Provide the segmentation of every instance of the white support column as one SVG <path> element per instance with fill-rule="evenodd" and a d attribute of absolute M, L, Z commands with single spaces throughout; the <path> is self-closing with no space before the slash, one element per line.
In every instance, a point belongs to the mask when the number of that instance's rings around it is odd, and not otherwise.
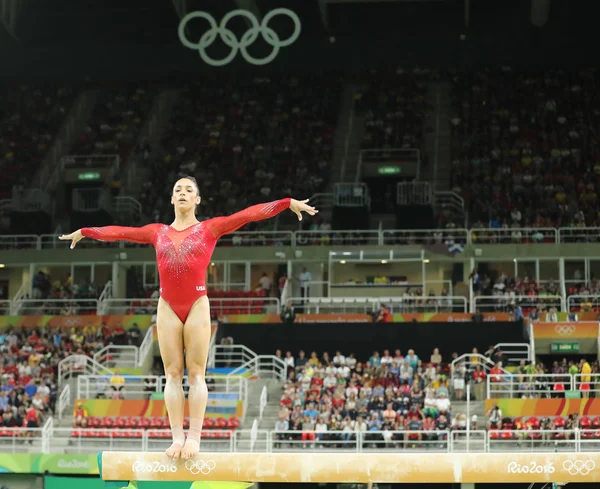
<path fill-rule="evenodd" d="M 251 286 L 251 265 L 249 261 L 245 261 L 245 286 L 246 290 L 250 290 Z"/>
<path fill-rule="evenodd" d="M 560 282 L 561 304 L 561 310 L 564 312 L 568 312 L 566 302 L 566 297 L 565 274 L 565 260 L 561 257 L 559 260 L 559 278 Z"/>
<path fill-rule="evenodd" d="M 119 296 L 119 284 L 118 286 L 119 278 L 119 262 L 113 262 L 112 265 L 112 297 L 114 298 L 118 298 Z"/>
<path fill-rule="evenodd" d="M 470 313 L 475 313 L 475 300 L 474 295 L 473 282 L 471 279 L 467 278 L 469 285 L 470 308 Z M 468 271 L 469 275 L 466 276 L 468 277 L 475 267 L 475 260 L 472 256 L 470 259 L 470 270 Z"/>
<path fill-rule="evenodd" d="M 32 295 L 33 286 L 32 288 L 33 283 L 33 279 L 35 275 L 35 265 L 34 263 L 30 263 L 29 268 L 29 290 L 28 292 L 29 298 L 33 298 L 33 293 Z"/>

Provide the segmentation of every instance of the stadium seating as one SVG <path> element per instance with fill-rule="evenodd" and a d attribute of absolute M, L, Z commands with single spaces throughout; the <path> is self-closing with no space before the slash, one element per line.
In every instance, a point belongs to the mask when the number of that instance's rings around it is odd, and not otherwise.
<path fill-rule="evenodd" d="M 536 73 L 515 71 L 508 68 L 502 70 L 455 74 L 451 77 L 454 109 L 452 121 L 453 133 L 453 158 L 452 188 L 464 197 L 471 221 L 472 227 L 514 228 L 523 227 L 576 227 L 597 225 L 598 202 L 595 190 L 600 169 L 596 162 L 598 157 L 585 121 L 596 121 L 597 103 L 595 96 L 598 75 L 592 70 L 571 71 L 551 70 Z"/>
<path fill-rule="evenodd" d="M 119 155 L 122 161 L 126 159 L 130 151 L 135 144 L 140 131 L 150 110 L 155 92 L 149 84 L 136 83 L 131 85 L 123 84 L 118 84 L 108 87 L 100 87 L 98 98 L 91 117 L 84 131 L 80 134 L 71 151 L 75 155 Z"/>
<path fill-rule="evenodd" d="M 182 87 L 181 98 L 174 110 L 170 127 L 162 140 L 162 146 L 159 150 L 160 158 L 152 163 L 153 173 L 144 189 L 141 200 L 145 208 L 153 210 L 152 215 L 160 222 L 172 213 L 167 196 L 178 175 L 192 174 L 198 178 L 201 193 L 211 194 L 200 206 L 199 215 L 207 217 L 232 213 L 248 205 L 262 201 L 290 195 L 312 195 L 323 190 L 327 186 L 339 95 L 339 78 L 323 76 L 303 78 L 287 76 L 239 77 L 209 76 L 197 83 Z M 260 223 L 265 226 L 273 223 Z"/>
<path fill-rule="evenodd" d="M 355 95 L 355 104 L 356 112 L 365 116 L 365 130 L 361 145 L 363 149 L 406 148 L 421 148 L 424 129 L 424 121 L 427 108 L 426 101 L 427 86 L 424 82 L 426 76 L 418 76 L 401 72 L 400 73 L 371 71 L 361 77 L 362 87 Z"/>
<path fill-rule="evenodd" d="M 2 131 L 0 138 L 0 169 L 3 175 L 0 184 L 0 200 L 10 198 L 14 185 L 26 183 L 29 185 L 31 177 L 35 174 L 45 155 L 52 145 L 54 139 L 70 109 L 77 93 L 76 88 L 65 83 L 57 84 L 32 85 L 15 83 L 3 86 L 0 92 L 0 124 Z"/>
<path fill-rule="evenodd" d="M 143 417 L 129 416 L 107 416 L 101 417 L 89 416 L 88 421 L 88 428 L 74 428 L 71 433 L 72 438 L 105 438 L 109 437 L 128 438 L 141 438 L 143 435 L 141 430 L 146 430 L 149 438 L 171 438 L 169 422 L 166 416 Z M 233 417 L 228 419 L 222 418 L 205 418 L 203 426 L 203 437 L 210 438 L 229 438 L 232 432 L 240 427 L 240 419 Z M 184 418 L 184 429 L 189 428 L 189 418 Z"/>

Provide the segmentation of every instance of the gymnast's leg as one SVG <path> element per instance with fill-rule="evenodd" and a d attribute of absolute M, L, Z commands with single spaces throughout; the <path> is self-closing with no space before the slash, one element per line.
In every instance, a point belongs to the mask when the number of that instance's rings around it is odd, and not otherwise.
<path fill-rule="evenodd" d="M 168 458 L 179 458 L 185 442 L 185 438 L 183 426 L 185 398 L 182 384 L 184 367 L 183 340 L 183 324 L 176 314 L 162 298 L 158 302 L 157 315 L 157 328 L 159 347 L 164 366 L 166 378 L 166 384 L 164 390 L 164 398 L 172 434 L 172 444 L 166 451 Z"/>
<path fill-rule="evenodd" d="M 183 328 L 184 344 L 186 352 L 186 363 L 189 388 L 188 399 L 190 418 L 190 427 L 184 447 L 181 453 L 182 458 L 186 459 L 195 456 L 199 451 L 201 433 L 208 397 L 208 392 L 205 378 L 211 333 L 210 310 L 208 298 L 205 296 L 198 299 L 189 313 Z"/>

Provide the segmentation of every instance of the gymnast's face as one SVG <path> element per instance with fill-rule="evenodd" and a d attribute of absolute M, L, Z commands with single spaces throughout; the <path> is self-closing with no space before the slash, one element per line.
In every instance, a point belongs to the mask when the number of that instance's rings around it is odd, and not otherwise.
<path fill-rule="evenodd" d="M 196 183 L 190 179 L 182 178 L 176 182 L 173 191 L 171 202 L 174 206 L 176 211 L 186 212 L 195 209 L 196 206 L 199 205 L 201 200 L 199 195 L 199 191 Z"/>

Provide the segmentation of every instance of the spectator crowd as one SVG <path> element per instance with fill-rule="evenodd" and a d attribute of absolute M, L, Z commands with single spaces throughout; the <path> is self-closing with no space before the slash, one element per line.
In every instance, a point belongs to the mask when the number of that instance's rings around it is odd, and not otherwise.
<path fill-rule="evenodd" d="M 377 351 L 366 361 L 358 361 L 352 353 L 346 356 L 338 350 L 332 358 L 325 352 L 320 357 L 313 351 L 308 358 L 302 350 L 295 358 L 289 350 L 283 357 L 279 351 L 275 354 L 281 357 L 288 367 L 288 377 L 280 403 L 279 419 L 274 427 L 282 444 L 287 440 L 300 440 L 305 443 L 326 443 L 342 446 L 355 437 L 357 432 L 364 433 L 369 443 L 378 444 L 416 443 L 442 441 L 450 429 L 466 429 L 467 421 L 476 424 L 477 419 L 467 420 L 465 414 L 452 411 L 451 397 L 458 400 L 464 400 L 465 378 L 472 378 L 474 383 L 483 382 L 486 374 L 480 366 L 471 371 L 462 366 L 455 370 L 445 363 L 436 347 L 428 361 L 423 361 L 411 348 L 404 356 L 399 349 L 392 353 L 386 349 L 381 357 Z"/>
<path fill-rule="evenodd" d="M 300 77 L 288 76 L 227 77 L 208 74 L 202 81 L 182 87 L 181 96 L 173 111 L 169 127 L 159 147 L 142 146 L 140 156 L 152 170 L 152 178 L 148 178 L 142 193 L 142 204 L 151 211 L 154 222 L 168 220 L 172 211 L 169 199 L 172 184 L 180 176 L 190 174 L 197 177 L 203 199 L 198 209 L 199 216 L 208 217 L 232 213 L 257 202 L 293 195 L 311 196 L 324 191 L 327 185 L 340 95 L 340 80 L 329 75 Z M 267 221 L 261 226 L 271 226 L 273 222 Z"/>

